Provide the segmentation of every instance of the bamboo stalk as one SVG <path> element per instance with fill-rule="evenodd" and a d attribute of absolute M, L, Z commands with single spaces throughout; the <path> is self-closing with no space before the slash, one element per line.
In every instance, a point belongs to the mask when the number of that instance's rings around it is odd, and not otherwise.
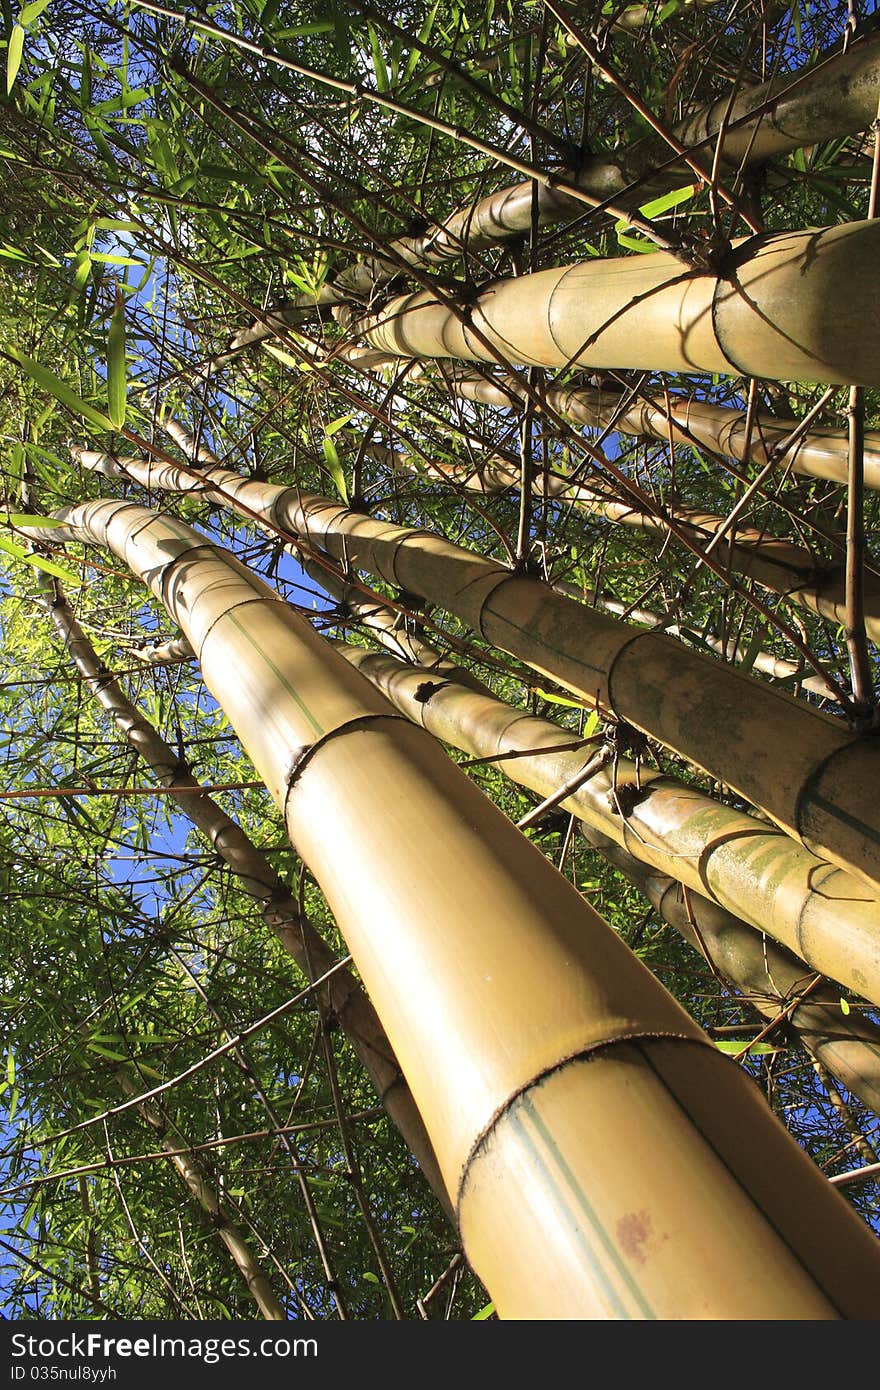
<path fill-rule="evenodd" d="M 142 1118 L 159 1137 L 160 1142 L 181 1179 L 208 1217 L 217 1234 L 224 1243 L 261 1314 L 264 1319 L 287 1321 L 287 1315 L 240 1228 L 227 1214 L 216 1189 L 207 1176 L 201 1164 L 191 1153 L 184 1137 L 157 1103 L 144 1101 L 137 1106 Z M 116 1073 L 117 1081 L 126 1097 L 138 1096 L 138 1087 L 130 1076 L 120 1069 Z"/>
<path fill-rule="evenodd" d="M 812 978 L 804 963 L 704 896 L 686 889 L 672 877 L 654 872 L 644 862 L 586 824 L 581 826 L 581 834 L 610 862 L 623 871 L 662 916 L 671 925 L 712 964 L 751 1005 L 766 1018 L 775 1019 L 782 1008 L 797 1000 Z M 838 992 L 824 984 L 810 991 L 809 998 L 798 1004 L 786 1021 L 803 1045 L 867 1107 L 880 1115 L 880 1027 L 869 1019 L 841 1014 Z"/>
<path fill-rule="evenodd" d="M 616 771 L 599 767 L 561 802 L 562 808 L 661 874 L 667 874 L 785 946 L 814 970 L 840 981 L 880 1005 L 880 905 L 856 879 L 824 862 L 767 824 L 712 799 L 700 790 L 618 758 Z M 512 780 L 546 798 L 578 777 L 591 750 L 571 748 L 571 731 L 529 715 L 495 698 L 481 696 L 449 681 L 430 683 L 426 669 L 407 667 L 386 656 L 339 643 L 339 651 L 378 688 L 397 710 L 444 742 L 478 758 L 490 758 Z M 627 798 L 627 816 L 620 815 L 619 802 L 636 787 L 641 794 Z"/>
<path fill-rule="evenodd" d="M 490 643 L 527 663 L 590 703 L 611 711 L 730 786 L 819 856 L 862 878 L 876 890 L 880 885 L 880 813 L 875 790 L 880 771 L 878 744 L 852 735 L 840 722 L 661 633 L 641 631 L 556 593 L 545 585 L 436 536 L 376 521 L 313 494 L 253 481 L 225 469 L 153 465 L 80 451 L 83 462 L 111 472 L 115 469 L 152 489 L 199 493 L 222 504 L 247 508 L 247 514 L 318 545 L 337 560 L 365 569 L 456 614 Z"/>
<path fill-rule="evenodd" d="M 736 524 L 735 535 L 725 536 L 728 520 L 698 509 L 667 503 L 662 513 L 651 513 L 629 502 L 621 502 L 602 479 L 589 483 L 568 482 L 564 475 L 555 473 L 534 479 L 530 489 L 537 495 L 548 495 L 605 520 L 666 538 L 669 532 L 664 517 L 671 517 L 682 531 L 699 544 L 711 542 L 717 559 L 727 568 L 747 576 L 766 589 L 785 596 L 788 601 L 839 624 L 845 622 L 848 606 L 845 564 L 825 565 L 804 548 L 753 527 Z M 386 462 L 397 471 L 438 478 L 484 495 L 520 487 L 519 472 L 497 456 L 476 468 L 433 460 L 422 470 L 409 456 L 390 449 L 385 451 Z M 876 642 L 880 640 L 880 574 L 865 575 L 862 555 L 862 630 Z"/>
<path fill-rule="evenodd" d="M 880 72 L 880 40 L 870 36 L 811 69 L 778 77 L 740 94 L 731 106 L 727 95 L 672 128 L 672 136 L 694 154 L 709 153 L 724 120 L 725 134 L 722 150 L 725 162 L 748 167 L 795 148 L 867 128 L 876 110 L 876 83 Z M 528 232 L 532 215 L 532 183 L 528 181 L 506 186 L 456 211 L 418 236 L 395 238 L 386 248 L 337 273 L 331 293 L 366 297 L 407 265 L 428 269 Z M 653 135 L 624 154 L 587 155 L 577 169 L 561 170 L 563 178 L 601 201 L 611 199 L 631 208 L 691 177 L 681 160 L 670 161 L 655 173 L 658 141 Z M 539 184 L 537 191 L 539 227 L 568 221 L 584 213 L 584 204 L 553 184 Z M 232 338 L 232 351 L 267 337 L 272 330 L 257 324 Z M 300 315 L 280 312 L 280 326 L 287 326 Z"/>
<path fill-rule="evenodd" d="M 779 380 L 880 385 L 880 323 L 872 308 L 880 287 L 880 224 L 869 221 L 822 229 L 752 236 L 738 243 L 715 271 L 688 269 L 671 253 L 589 261 L 500 281 L 480 293 L 469 307 L 468 325 L 426 290 L 394 298 L 381 313 L 358 319 L 357 330 L 371 347 L 405 358 L 447 358 L 562 368 L 573 366 L 676 372 L 714 372 Z M 833 316 L 824 312 L 828 303 L 836 306 Z"/>
<path fill-rule="evenodd" d="M 284 949 L 310 981 L 326 974 L 336 959 L 318 932 L 301 914 L 292 893 L 239 825 L 203 790 L 172 749 L 131 701 L 95 652 L 56 583 L 53 601 L 47 605 L 50 618 L 89 690 L 141 758 L 153 769 L 160 787 L 191 791 L 179 801 L 180 808 L 233 872 L 244 890 L 258 903 L 265 922 Z M 323 988 L 323 1002 L 346 1032 L 359 1059 L 367 1071 L 386 1110 L 403 1137 L 444 1209 L 452 1217 L 449 1199 L 421 1119 L 375 1010 L 349 970 L 338 970 Z"/>
<path fill-rule="evenodd" d="M 710 632 L 699 632 L 670 621 L 661 614 L 639 607 L 633 608 L 607 593 L 587 592 L 573 585 L 558 581 L 554 586 L 560 593 L 569 594 L 581 601 L 597 606 L 610 613 L 626 617 L 632 621 L 653 628 L 661 629 L 690 643 L 707 646 L 728 661 L 742 662 L 748 651 L 733 638 L 723 639 Z M 801 688 L 826 699 L 838 699 L 835 688 L 820 678 L 805 675 L 802 665 L 763 651 L 751 653 L 752 666 L 757 670 L 779 681 L 797 680 Z"/>
<path fill-rule="evenodd" d="M 605 390 L 557 388 L 544 391 L 548 405 L 560 415 L 596 431 L 616 430 L 633 436 L 701 445 L 718 454 L 744 459 L 747 455 L 756 466 L 764 466 L 774 457 L 781 471 L 789 467 L 796 473 L 846 484 L 849 442 L 846 430 L 814 425 L 787 448 L 784 443 L 797 428 L 796 421 L 758 415 L 750 440 L 746 440 L 746 412 L 673 396 L 668 401 L 638 400 L 624 405 L 621 394 Z M 497 382 L 458 370 L 449 380 L 453 391 L 463 398 L 508 409 L 520 399 L 521 388 L 512 377 L 499 378 Z M 865 431 L 864 486 L 880 490 L 880 431 Z"/>
<path fill-rule="evenodd" d="M 124 502 L 97 501 L 65 509 L 59 537 L 109 544 L 159 596 L 196 650 L 208 685 L 238 732 L 327 897 L 407 1074 L 457 1207 L 465 1248 L 503 1317 L 866 1317 L 880 1263 L 876 1242 L 764 1107 L 744 1073 L 730 1065 L 569 884 L 453 766 L 427 734 L 407 723 L 296 614 L 241 564 L 183 524 Z M 649 1135 L 651 1165 L 641 1156 Z"/>

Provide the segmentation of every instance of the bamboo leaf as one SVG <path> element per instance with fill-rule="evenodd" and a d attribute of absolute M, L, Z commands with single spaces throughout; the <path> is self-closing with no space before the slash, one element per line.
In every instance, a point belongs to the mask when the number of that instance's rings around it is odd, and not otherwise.
<path fill-rule="evenodd" d="M 20 19 L 21 24 L 28 27 L 47 7 L 49 0 L 32 0 L 32 3 L 24 7 L 21 12 Z"/>
<path fill-rule="evenodd" d="M 19 528 L 32 526 L 47 527 L 51 528 L 64 526 L 64 522 L 56 518 L 46 517 L 34 514 L 24 513 L 11 513 L 2 518 L 6 524 Z"/>
<path fill-rule="evenodd" d="M 9 95 L 15 82 L 22 60 L 25 31 L 20 24 L 14 24 L 8 43 L 6 74 L 6 90 Z"/>
<path fill-rule="evenodd" d="M 736 1055 L 748 1050 L 749 1055 L 761 1055 L 772 1054 L 779 1050 L 771 1044 L 763 1042 L 756 1042 L 750 1045 L 747 1039 L 737 1040 L 715 1040 L 715 1045 L 718 1050 L 730 1055 Z"/>
<path fill-rule="evenodd" d="M 79 576 L 74 572 L 41 555 L 31 554 L 21 544 L 0 535 L 0 551 L 6 552 L 14 559 L 50 574 L 70 584 L 79 585 L 81 581 Z"/>
<path fill-rule="evenodd" d="M 657 249 L 656 245 L 633 236 L 620 229 L 630 224 L 622 223 L 617 223 L 617 239 L 620 245 L 626 248 L 643 254 L 654 253 Z"/>
<path fill-rule="evenodd" d="M 23 557 L 26 563 L 51 575 L 69 584 L 80 585 L 82 581 L 79 575 L 73 571 L 44 556 L 33 554 L 28 554 Z"/>
<path fill-rule="evenodd" d="M 489 1318 L 495 1313 L 495 1303 L 490 1301 L 479 1311 L 473 1316 L 472 1320 L 485 1320 Z"/>
<path fill-rule="evenodd" d="M 348 506 L 349 496 L 345 476 L 337 450 L 331 438 L 325 437 L 322 445 L 324 457 L 338 492 L 344 503 Z"/>
<path fill-rule="evenodd" d="M 368 24 L 368 31 L 371 49 L 372 62 L 376 80 L 376 87 L 379 92 L 387 92 L 390 88 L 390 80 L 388 70 L 382 54 L 377 33 L 372 24 Z"/>
<path fill-rule="evenodd" d="M 349 414 L 338 418 L 325 427 L 325 435 L 328 439 L 334 435 L 354 418 L 354 414 Z"/>
<path fill-rule="evenodd" d="M 440 0 L 436 0 L 419 32 L 418 39 L 423 44 L 427 43 L 437 16 Z M 422 54 L 415 47 L 408 58 L 404 73 L 404 80 L 408 80 L 412 75 Z"/>
<path fill-rule="evenodd" d="M 641 206 L 639 210 L 642 215 L 649 219 L 653 219 L 693 198 L 698 191 L 698 185 L 693 184 L 673 190 L 666 194 Z M 626 222 L 617 225 L 625 227 Z"/>
<path fill-rule="evenodd" d="M 582 702 L 576 701 L 548 691 L 542 688 L 536 687 L 535 692 L 538 696 L 549 703 L 574 709 L 582 710 L 584 707 Z"/>
<path fill-rule="evenodd" d="M 14 558 L 20 560 L 26 560 L 28 557 L 28 553 L 22 545 L 0 535 L 0 548 Z"/>
<path fill-rule="evenodd" d="M 108 336 L 107 373 L 108 407 L 111 421 L 118 430 L 125 425 L 127 393 L 125 308 L 123 295 L 117 289 L 117 297 L 110 324 Z"/>
<path fill-rule="evenodd" d="M 81 416 L 100 429 L 112 428 L 112 423 L 109 418 L 81 398 L 63 381 L 47 368 L 33 359 L 13 345 L 6 345 L 5 352 L 16 361 L 34 382 L 72 412 Z"/>
<path fill-rule="evenodd" d="M 290 354 L 270 343 L 264 342 L 262 346 L 264 350 L 274 357 L 284 365 L 294 370 L 306 372 L 313 370 L 311 365 L 305 362 L 298 361 Z"/>
<path fill-rule="evenodd" d="M 842 1014 L 847 1015 L 851 1014 L 851 1008 L 848 1002 L 845 998 L 841 997 L 839 1000 L 840 1009 Z"/>

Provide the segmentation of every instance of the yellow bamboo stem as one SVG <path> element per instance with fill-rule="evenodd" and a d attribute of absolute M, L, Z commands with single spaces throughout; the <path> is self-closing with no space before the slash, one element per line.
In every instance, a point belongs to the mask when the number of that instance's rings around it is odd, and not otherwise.
<path fill-rule="evenodd" d="M 701 444 L 713 452 L 738 459 L 748 458 L 757 466 L 763 466 L 775 457 L 780 469 L 791 468 L 794 472 L 844 484 L 847 480 L 848 431 L 815 425 L 788 447 L 781 446 L 797 427 L 797 422 L 757 415 L 750 438 L 747 432 L 747 412 L 671 395 L 667 401 L 637 400 L 622 406 L 622 396 L 613 392 L 588 389 L 550 388 L 545 393 L 548 405 L 561 416 L 597 431 L 614 430 L 639 437 L 645 436 L 668 442 Z M 458 370 L 451 379 L 452 390 L 462 398 L 505 408 L 522 395 L 522 387 L 510 376 L 496 382 Z M 865 431 L 865 487 L 880 489 L 880 431 Z"/>
<path fill-rule="evenodd" d="M 582 830 L 585 840 L 631 879 L 664 919 L 707 959 L 759 1013 L 772 1021 L 795 1002 L 786 1022 L 808 1051 L 869 1108 L 880 1115 L 880 1027 L 867 1018 L 852 1014 L 844 1016 L 840 1007 L 840 994 L 826 984 L 813 988 L 815 977 L 802 961 L 771 942 L 748 925 L 701 894 L 687 891 L 675 878 L 655 872 L 608 837 L 585 825 Z"/>
<path fill-rule="evenodd" d="M 615 767 L 598 769 L 562 802 L 560 806 L 658 872 L 673 877 L 787 947 L 814 970 L 838 980 L 880 1005 L 880 904 L 857 879 L 823 861 L 769 825 L 717 801 L 685 783 L 636 766 L 624 756 Z M 443 742 L 479 758 L 491 757 L 509 778 L 546 798 L 577 775 L 592 750 L 571 750 L 571 731 L 448 681 L 432 679 L 429 670 L 404 666 L 388 657 L 340 643 L 343 656 L 372 681 L 395 708 Z"/>
<path fill-rule="evenodd" d="M 57 587 L 53 599 L 47 603 L 50 618 L 90 692 L 113 720 L 134 751 L 152 768 L 160 787 L 192 790 L 194 794 L 181 799 L 179 809 L 205 836 L 214 850 L 234 873 L 245 892 L 257 902 L 265 922 L 290 957 L 310 981 L 325 975 L 336 963 L 334 955 L 310 922 L 302 916 L 289 888 L 241 828 L 199 784 L 172 749 L 132 702 L 101 660 Z M 349 969 L 339 968 L 321 989 L 324 1006 L 347 1034 L 355 1052 L 367 1072 L 386 1111 L 420 1165 L 422 1172 L 450 1219 L 454 1216 L 425 1128 L 376 1013 Z M 192 651 L 186 638 L 172 639 L 178 649 Z"/>

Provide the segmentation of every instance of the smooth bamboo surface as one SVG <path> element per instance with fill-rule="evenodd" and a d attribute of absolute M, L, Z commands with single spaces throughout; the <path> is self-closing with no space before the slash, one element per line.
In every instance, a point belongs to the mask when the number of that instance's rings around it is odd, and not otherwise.
<path fill-rule="evenodd" d="M 553 472 L 537 475 L 530 486 L 535 496 L 549 496 L 602 519 L 666 539 L 669 535 L 668 518 L 698 547 L 711 543 L 716 561 L 733 572 L 746 576 L 767 590 L 783 595 L 788 601 L 841 625 L 846 618 L 845 563 L 825 564 L 805 548 L 751 526 L 737 523 L 716 542 L 714 538 L 728 527 L 725 517 L 669 502 L 656 513 L 620 499 L 609 484 L 600 478 L 590 483 L 569 483 L 563 474 Z M 433 460 L 419 466 L 410 456 L 388 448 L 382 452 L 390 466 L 396 470 L 449 483 L 484 495 L 519 489 L 519 469 L 496 457 L 476 467 Z M 880 574 L 870 570 L 863 577 L 864 630 L 874 642 L 880 641 Z"/>
<path fill-rule="evenodd" d="M 670 252 L 594 260 L 496 282 L 477 296 L 462 318 L 427 291 L 396 297 L 381 313 L 360 319 L 355 327 L 371 347 L 405 358 L 447 358 L 565 368 L 571 366 L 689 373 L 710 372 L 785 380 L 880 386 L 880 318 L 873 309 L 880 291 L 880 223 L 870 220 L 821 229 L 760 235 L 741 240 L 723 260 L 717 272 L 689 268 Z"/>
<path fill-rule="evenodd" d="M 654 870 L 673 877 L 790 949 L 813 970 L 837 980 L 880 1006 L 880 903 L 859 880 L 822 860 L 770 825 L 713 799 L 698 789 L 635 764 L 624 756 L 613 766 L 599 768 L 559 804 Z M 595 748 L 571 749 L 572 732 L 448 680 L 364 649 L 341 644 L 338 650 L 388 698 L 397 710 L 447 744 L 476 757 L 492 757 L 508 778 L 546 798 L 577 777 Z M 628 793 L 636 787 L 640 792 L 631 808 Z"/>
<path fill-rule="evenodd" d="M 587 701 L 607 709 L 728 785 L 819 856 L 864 879 L 875 892 L 880 886 L 880 809 L 875 790 L 880 778 L 880 744 L 852 734 L 842 723 L 663 634 L 638 629 L 559 594 L 537 580 L 516 575 L 501 564 L 459 547 L 437 535 L 379 522 L 316 495 L 250 480 L 225 469 L 207 466 L 201 472 L 78 451 L 83 463 L 128 476 L 152 489 L 202 493 L 209 500 L 245 508 L 260 519 L 317 545 L 338 561 L 367 570 L 454 613 L 490 643 L 516 657 Z"/>
<path fill-rule="evenodd" d="M 442 753 L 431 736 L 405 721 L 296 614 L 240 563 L 179 522 L 125 502 L 98 501 L 63 510 L 64 529 L 44 534 L 107 543 L 159 596 L 198 654 L 207 685 L 225 709 L 327 897 L 410 1083 L 458 1210 L 465 1250 L 503 1317 L 864 1318 L 876 1313 L 878 1244 L 765 1108 L 749 1079 L 722 1055 L 568 883 Z"/>

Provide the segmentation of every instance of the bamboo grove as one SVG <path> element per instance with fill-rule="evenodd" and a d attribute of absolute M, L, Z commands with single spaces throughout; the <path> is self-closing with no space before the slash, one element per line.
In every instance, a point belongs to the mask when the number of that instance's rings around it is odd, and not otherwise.
<path fill-rule="evenodd" d="M 0 206 L 5 780 L 0 794 L 4 990 L 0 1282 L 9 1316 L 43 1319 L 869 1319 L 878 1316 L 880 1131 L 880 721 L 877 714 L 880 569 L 873 552 L 880 482 L 880 28 L 869 4 L 439 0 L 374 7 L 369 0 L 241 0 L 214 4 L 1 2 L 5 53 Z"/>

